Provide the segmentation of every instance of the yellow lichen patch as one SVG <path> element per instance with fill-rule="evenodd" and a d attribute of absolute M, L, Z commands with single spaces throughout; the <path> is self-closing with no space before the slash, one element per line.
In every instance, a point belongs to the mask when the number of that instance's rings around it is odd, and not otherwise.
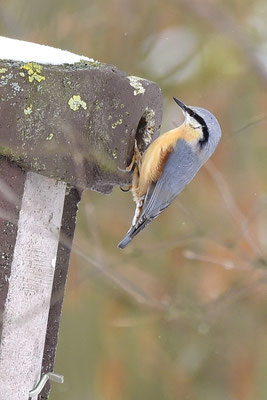
<path fill-rule="evenodd" d="M 40 83 L 41 81 L 45 80 L 45 76 L 41 75 L 42 68 L 43 68 L 42 66 L 38 64 L 33 62 L 30 62 L 26 64 L 21 66 L 20 69 L 27 71 L 29 82 L 33 82 L 35 80 Z M 22 74 L 19 75 L 23 76 Z"/>
<path fill-rule="evenodd" d="M 87 106 L 86 102 L 81 99 L 80 95 L 74 95 L 69 99 L 68 103 L 70 107 L 73 111 L 76 111 L 80 109 L 81 106 L 84 110 L 87 110 Z"/>
<path fill-rule="evenodd" d="M 55 134 L 51 132 L 46 138 L 47 141 L 51 141 L 53 139 L 54 135 Z"/>
<path fill-rule="evenodd" d="M 32 113 L 33 109 L 33 105 L 31 103 L 29 106 L 24 109 L 24 114 L 26 115 L 30 115 Z"/>
<path fill-rule="evenodd" d="M 115 129 L 118 125 L 122 124 L 123 121 L 121 117 L 120 119 L 112 124 L 112 129 Z"/>
<path fill-rule="evenodd" d="M 3 74 L 7 72 L 9 70 L 6 68 L 0 68 L 0 74 Z"/>

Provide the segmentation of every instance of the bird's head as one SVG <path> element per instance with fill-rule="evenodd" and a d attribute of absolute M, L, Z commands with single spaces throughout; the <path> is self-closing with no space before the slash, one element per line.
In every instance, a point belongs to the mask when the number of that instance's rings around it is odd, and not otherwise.
<path fill-rule="evenodd" d="M 174 100 L 179 106 L 182 110 L 184 114 L 185 118 L 184 124 L 189 126 L 192 129 L 196 130 L 196 129 L 200 130 L 200 136 L 198 140 L 199 147 L 201 151 L 205 152 L 208 158 L 211 156 L 218 144 L 221 137 L 221 128 L 215 116 L 209 111 L 200 107 L 188 106 L 181 101 L 174 97 Z"/>

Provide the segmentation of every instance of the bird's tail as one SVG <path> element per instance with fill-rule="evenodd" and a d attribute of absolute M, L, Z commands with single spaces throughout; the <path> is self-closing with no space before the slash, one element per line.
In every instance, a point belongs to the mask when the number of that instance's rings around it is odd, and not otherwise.
<path fill-rule="evenodd" d="M 146 225 L 150 222 L 151 222 L 151 219 L 145 219 L 147 220 L 143 220 L 140 224 L 140 222 L 137 224 L 131 227 L 123 239 L 119 242 L 118 247 L 118 248 L 123 249 L 127 246 L 138 233 L 145 228 Z"/>
<path fill-rule="evenodd" d="M 131 242 L 132 238 L 129 233 L 130 232 L 128 232 L 123 239 L 119 242 L 118 247 L 118 248 L 123 249 Z"/>

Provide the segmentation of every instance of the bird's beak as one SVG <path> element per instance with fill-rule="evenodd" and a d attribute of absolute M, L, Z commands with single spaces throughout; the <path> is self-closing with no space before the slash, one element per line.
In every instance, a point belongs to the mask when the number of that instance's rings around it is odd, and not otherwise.
<path fill-rule="evenodd" d="M 183 102 L 178 99 L 174 97 L 173 98 L 174 100 L 183 111 L 184 113 L 188 112 L 188 108 Z"/>

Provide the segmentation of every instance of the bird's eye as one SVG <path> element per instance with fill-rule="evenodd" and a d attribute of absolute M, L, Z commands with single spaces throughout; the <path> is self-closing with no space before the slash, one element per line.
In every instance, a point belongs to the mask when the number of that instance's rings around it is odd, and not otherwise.
<path fill-rule="evenodd" d="M 196 129 L 200 129 L 203 127 L 200 125 L 190 125 L 191 128 Z"/>
<path fill-rule="evenodd" d="M 193 130 L 200 129 L 202 128 L 202 125 L 195 119 L 191 117 L 189 123 L 190 128 L 195 129 Z"/>

